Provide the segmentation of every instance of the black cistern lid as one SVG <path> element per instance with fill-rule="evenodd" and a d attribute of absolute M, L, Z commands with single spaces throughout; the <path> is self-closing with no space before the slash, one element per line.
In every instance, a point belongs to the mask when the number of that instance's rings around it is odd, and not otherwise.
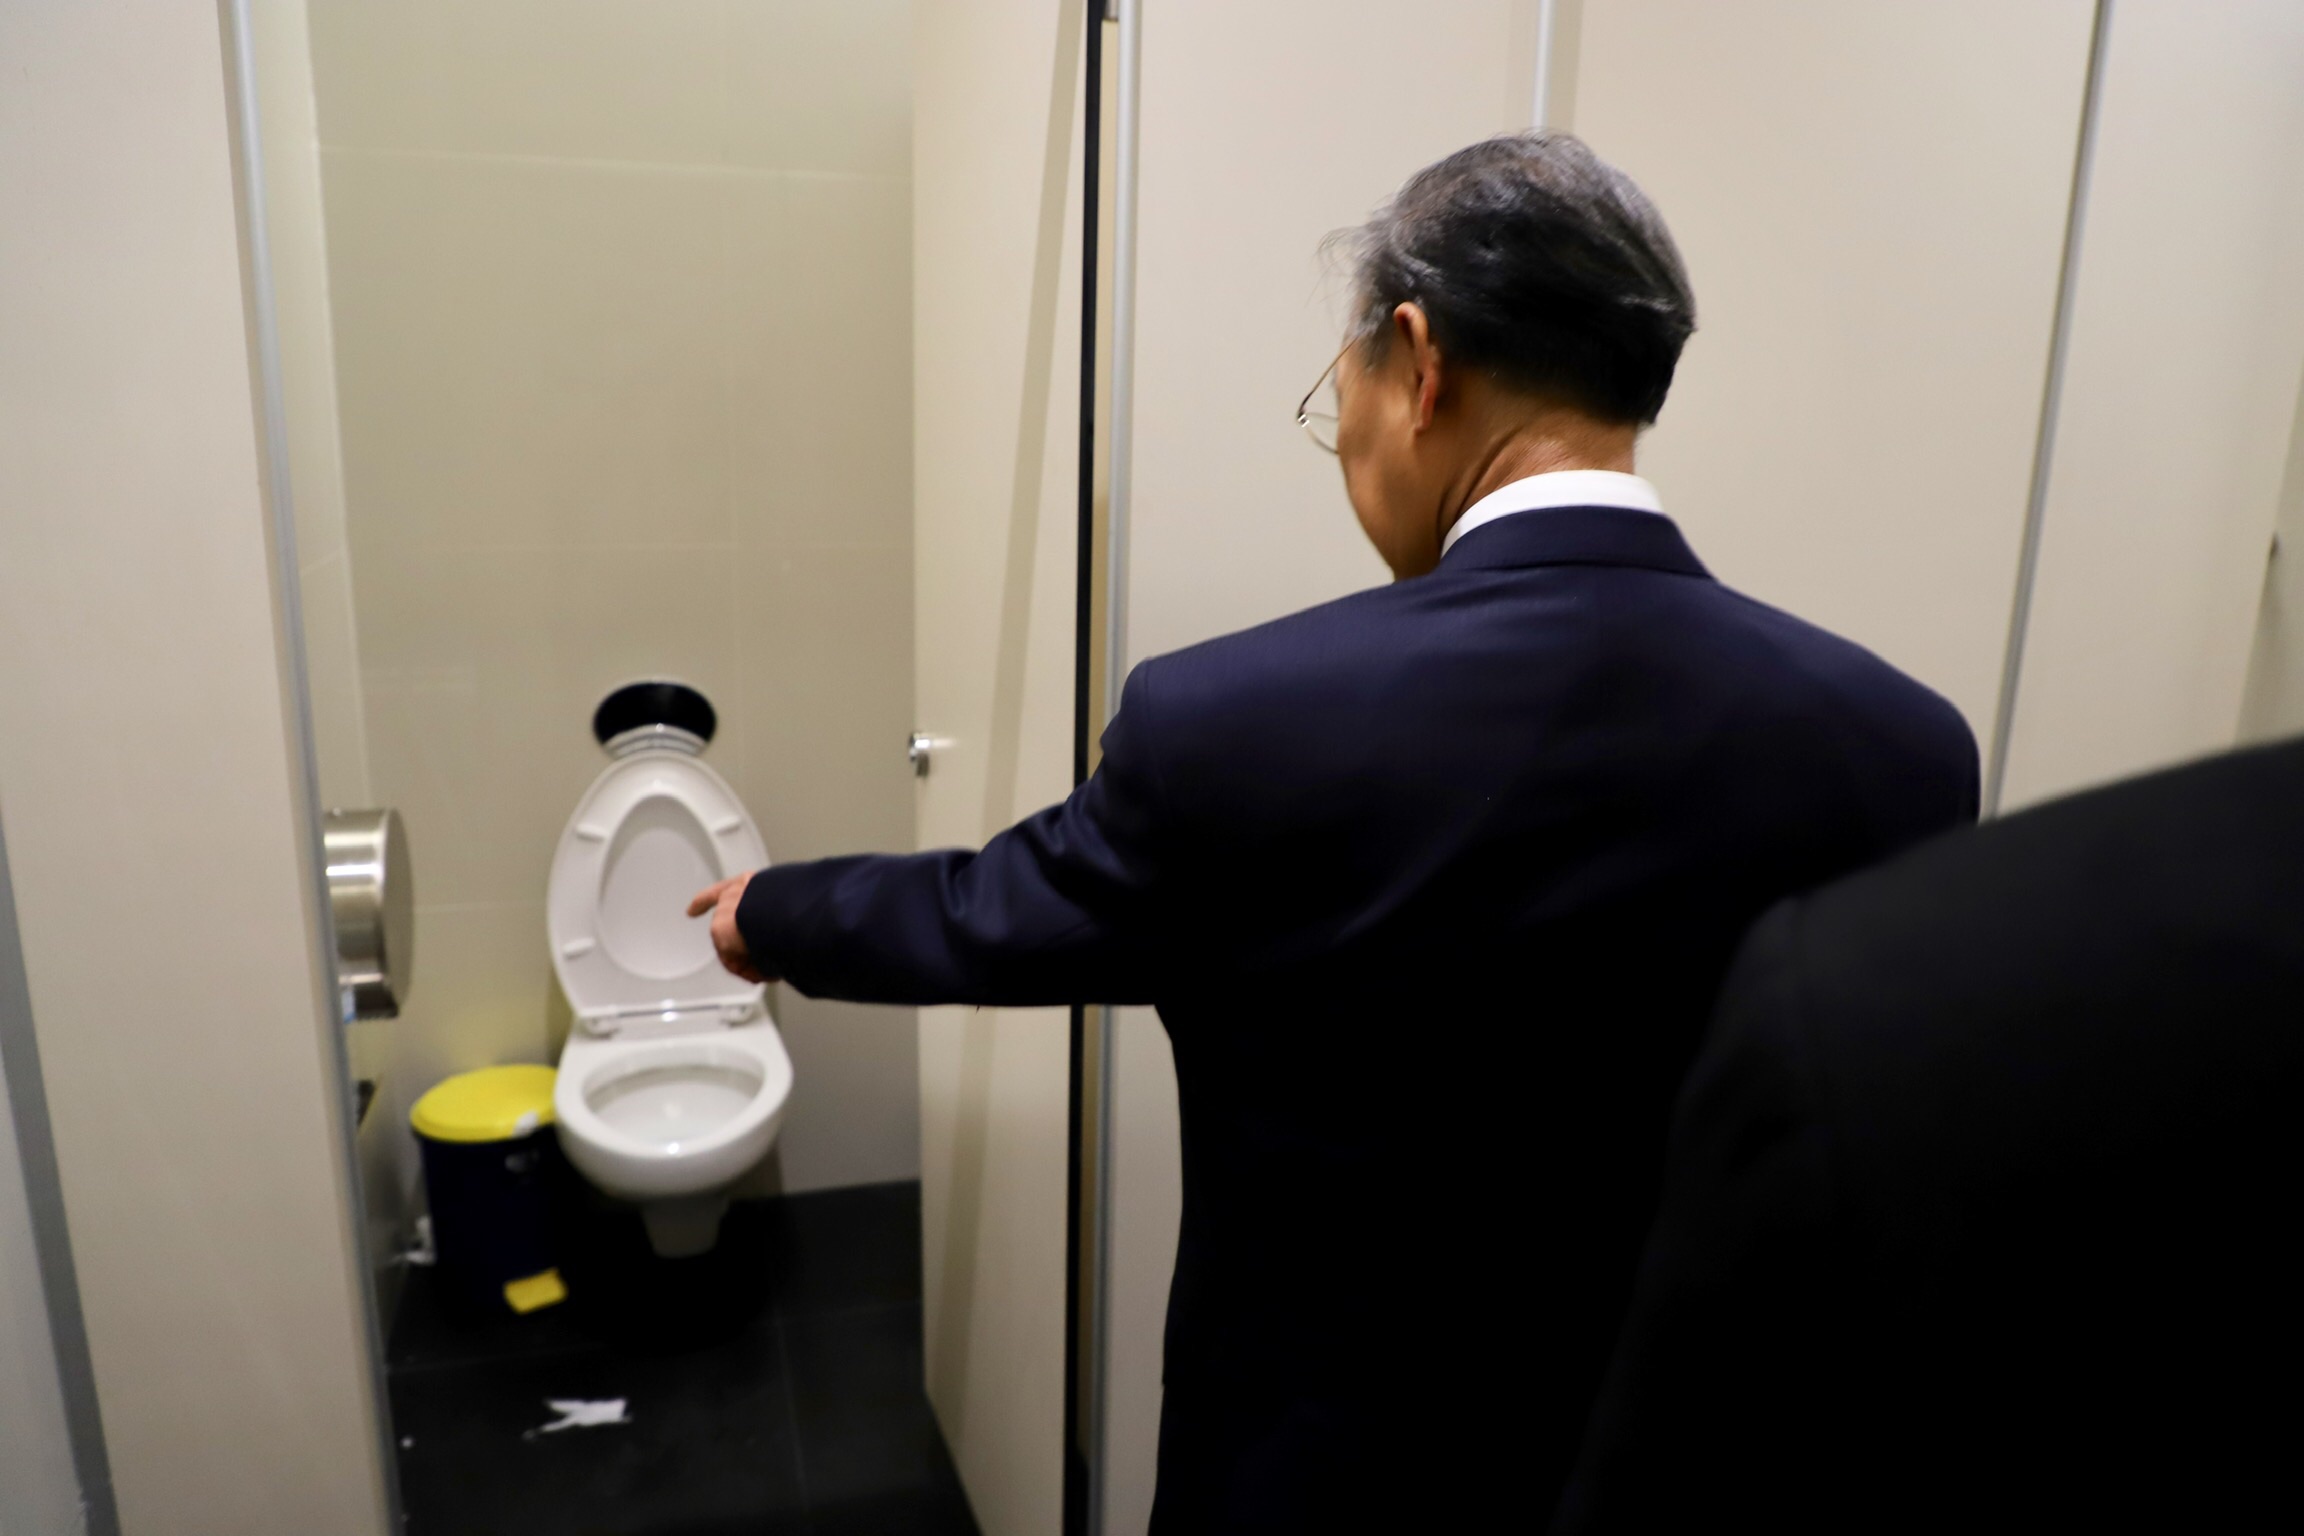
<path fill-rule="evenodd" d="M 638 729 L 665 726 L 694 735 L 700 743 L 710 742 L 717 728 L 717 713 L 703 694 L 688 685 L 668 680 L 644 680 L 623 685 L 608 695 L 596 709 L 592 724 L 593 735 L 605 747 L 619 737 Z"/>

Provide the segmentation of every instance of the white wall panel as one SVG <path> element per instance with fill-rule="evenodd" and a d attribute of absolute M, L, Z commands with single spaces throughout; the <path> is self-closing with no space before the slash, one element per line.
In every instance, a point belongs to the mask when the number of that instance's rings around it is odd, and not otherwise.
<path fill-rule="evenodd" d="M 1111 1159 L 1109 1338 L 1106 1360 L 1106 1531 L 1109 1536 L 1130 1536 L 1146 1529 L 1154 1495 L 1166 1309 L 1176 1252 L 1182 1204 L 1179 1104 L 1171 1044 L 1154 1009 L 1135 1007 L 1118 1010 L 1113 1031 Z"/>
<path fill-rule="evenodd" d="M 915 805 L 922 846 L 972 845 L 1069 792 L 1071 771 L 1079 341 L 1082 7 L 1017 0 L 922 5 L 914 64 L 915 562 L 917 725 L 943 740 Z M 1064 1009 L 922 1009 L 919 1022 L 927 1389 L 985 1536 L 1054 1536 L 1061 1526 L 1069 1055 Z"/>
<path fill-rule="evenodd" d="M 1133 427 L 1134 455 L 1127 543 L 1129 660 L 1134 661 L 1389 579 L 1353 518 L 1334 459 L 1318 450 L 1294 423 L 1293 409 L 1338 348 L 1344 291 L 1320 252 L 1325 236 L 1361 222 L 1418 167 L 1489 134 L 1525 127 L 1532 94 L 1519 7 L 1507 0 L 1364 0 L 1347 8 L 1301 0 L 1243 6 L 1214 0 L 1151 0 L 1143 16 Z"/>
<path fill-rule="evenodd" d="M 315 103 L 306 0 L 252 0 L 248 10 L 266 198 L 266 228 L 281 389 L 287 405 L 285 441 L 304 634 L 306 693 L 312 715 L 318 791 L 325 806 L 354 808 L 372 805 L 348 545 Z M 347 1030 L 347 1053 L 353 1078 L 377 1084 L 377 1102 L 357 1129 L 364 1244 L 380 1315 L 392 1317 L 404 1271 L 390 1261 L 404 1241 L 414 1157 L 398 1114 L 395 1066 L 404 1026 L 394 1019 L 357 1022 Z"/>
<path fill-rule="evenodd" d="M 1951 698 L 1983 738 L 1997 698 L 2048 352 L 2093 10 L 2086 0 L 1866 0 L 1744 0 L 1585 0 L 1572 126 L 1651 193 L 1680 243 L 1698 299 L 1699 325 L 1660 423 L 1641 448 L 1640 463 L 1713 571 L 1732 585 L 1859 641 Z"/>
<path fill-rule="evenodd" d="M 2235 736 L 2304 361 L 2304 9 L 2290 0 L 2122 0 L 2113 13 L 2032 611 L 2027 632 L 2004 804 L 2015 805 L 2229 746 Z"/>
<path fill-rule="evenodd" d="M 121 1526 L 130 1533 L 380 1536 L 390 1522 L 344 1122 L 350 1111 L 320 957 L 320 916 L 259 460 L 223 42 L 216 7 L 141 5 L 126 11 L 0 5 L 0 274 L 0 781 L 0 804 L 65 1210 Z"/>
<path fill-rule="evenodd" d="M 2304 731 L 2304 390 L 2300 390 L 2275 528 L 2277 545 L 2268 569 L 2253 645 L 2240 726 L 2243 741 L 2271 740 Z"/>

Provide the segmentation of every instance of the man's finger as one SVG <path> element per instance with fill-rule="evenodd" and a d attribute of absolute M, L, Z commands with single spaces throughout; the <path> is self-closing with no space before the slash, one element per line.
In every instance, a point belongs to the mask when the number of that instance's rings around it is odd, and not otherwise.
<path fill-rule="evenodd" d="M 735 881 L 731 879 L 718 882 L 695 895 L 687 907 L 687 916 L 692 918 L 700 916 L 718 905 L 723 894 Z"/>

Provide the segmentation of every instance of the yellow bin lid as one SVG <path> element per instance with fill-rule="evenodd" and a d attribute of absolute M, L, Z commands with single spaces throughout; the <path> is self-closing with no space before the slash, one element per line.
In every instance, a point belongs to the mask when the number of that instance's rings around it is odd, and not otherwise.
<path fill-rule="evenodd" d="M 519 1064 L 492 1067 L 460 1074 L 438 1083 L 419 1098 L 410 1113 L 410 1123 L 417 1133 L 436 1142 L 481 1143 L 514 1139 L 552 1122 L 556 1070 L 543 1065 Z"/>

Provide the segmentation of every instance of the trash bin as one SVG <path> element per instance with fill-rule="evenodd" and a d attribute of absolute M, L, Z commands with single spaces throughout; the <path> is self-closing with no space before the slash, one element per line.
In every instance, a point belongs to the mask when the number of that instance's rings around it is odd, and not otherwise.
<path fill-rule="evenodd" d="M 430 1088 L 414 1105 L 409 1119 L 420 1145 L 440 1282 L 452 1306 L 483 1314 L 524 1313 L 565 1299 L 553 1238 L 556 1185 L 569 1176 L 552 1130 L 555 1069 L 534 1065 L 506 1065 L 455 1075 Z"/>

